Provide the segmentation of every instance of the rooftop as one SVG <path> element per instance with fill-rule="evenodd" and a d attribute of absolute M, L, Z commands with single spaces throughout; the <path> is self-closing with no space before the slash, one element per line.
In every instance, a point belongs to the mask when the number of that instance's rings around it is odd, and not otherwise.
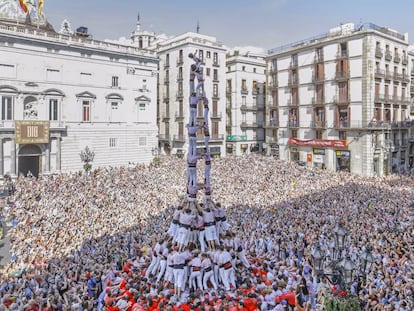
<path fill-rule="evenodd" d="M 395 38 L 399 40 L 408 42 L 408 36 L 401 34 L 396 31 L 389 28 L 383 27 L 378 26 L 372 23 L 364 23 L 357 27 L 352 23 L 348 23 L 332 29 L 328 32 L 295 42 L 275 48 L 267 51 L 269 55 L 282 52 L 290 49 L 304 45 L 312 44 L 327 38 L 331 38 L 342 35 L 360 32 L 360 31 L 373 30 L 377 31 Z"/>

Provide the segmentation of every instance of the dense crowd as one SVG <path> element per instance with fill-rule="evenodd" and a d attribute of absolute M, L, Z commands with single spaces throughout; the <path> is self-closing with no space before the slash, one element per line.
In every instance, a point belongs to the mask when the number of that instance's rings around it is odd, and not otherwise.
<path fill-rule="evenodd" d="M 77 173 L 17 179 L 14 205 L 8 213 L 15 223 L 10 235 L 12 242 L 12 262 L 2 269 L 0 276 L 0 310 L 288 310 L 322 310 L 325 300 L 336 289 L 324 278 L 317 278 L 311 264 L 311 252 L 316 242 L 325 247 L 329 243 L 333 229 L 340 220 L 348 228 L 349 234 L 346 250 L 356 263 L 367 246 L 372 247 L 375 262 L 371 271 L 351 284 L 347 294 L 357 296 L 364 310 L 414 310 L 414 266 L 413 185 L 410 176 L 362 177 L 305 167 L 263 156 L 252 155 L 243 157 L 227 157 L 213 160 L 211 174 L 212 200 L 224 207 L 228 226 L 227 235 L 216 244 L 218 252 L 229 252 L 231 256 L 234 283 L 224 284 L 219 275 L 201 284 L 196 281 L 182 285 L 179 295 L 174 280 L 159 275 L 161 268 L 153 269 L 154 256 L 160 255 L 159 245 L 173 253 L 178 251 L 168 234 L 174 213 L 182 204 L 186 186 L 186 160 L 173 157 L 163 157 L 158 165 L 138 165 L 133 167 L 96 169 L 89 175 Z M 202 260 L 214 257 L 208 246 L 202 252 L 196 240 L 194 249 L 190 249 L 187 262 L 195 258 Z M 237 238 L 247 260 L 234 255 L 238 250 L 232 247 Z M 233 239 L 232 244 L 226 244 L 226 239 Z"/>

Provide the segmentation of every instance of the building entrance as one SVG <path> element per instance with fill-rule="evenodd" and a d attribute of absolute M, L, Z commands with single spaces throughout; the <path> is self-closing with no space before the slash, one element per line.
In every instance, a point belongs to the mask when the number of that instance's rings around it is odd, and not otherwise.
<path fill-rule="evenodd" d="M 41 150 L 38 146 L 34 145 L 26 145 L 21 148 L 19 152 L 18 165 L 18 169 L 19 175 L 27 176 L 29 172 L 34 176 L 37 177 L 41 171 L 40 170 L 41 164 L 40 166 L 41 156 Z"/>

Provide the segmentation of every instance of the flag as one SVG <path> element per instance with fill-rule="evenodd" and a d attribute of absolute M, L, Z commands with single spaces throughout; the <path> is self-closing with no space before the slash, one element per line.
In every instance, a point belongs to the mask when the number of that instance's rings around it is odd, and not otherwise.
<path fill-rule="evenodd" d="M 39 16 L 43 16 L 43 12 L 44 0 L 38 0 L 38 14 Z"/>
<path fill-rule="evenodd" d="M 19 0 L 20 5 L 24 12 L 27 13 L 28 11 L 28 9 L 27 0 Z"/>

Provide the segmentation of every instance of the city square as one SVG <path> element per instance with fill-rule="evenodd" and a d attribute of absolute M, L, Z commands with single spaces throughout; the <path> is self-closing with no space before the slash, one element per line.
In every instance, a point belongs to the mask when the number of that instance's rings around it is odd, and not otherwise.
<path fill-rule="evenodd" d="M 270 49 L 251 47 L 230 48 L 214 36 L 203 34 L 199 19 L 194 30 L 171 36 L 146 29 L 138 12 L 135 28 L 128 38 L 98 40 L 85 25 L 75 28 L 65 16 L 60 25 L 52 25 L 46 16 L 44 0 L 0 0 L 0 117 L 0 310 L 72 310 L 76 311 L 191 310 L 394 310 L 414 310 L 414 140 L 413 75 L 414 53 L 407 34 L 371 23 L 342 23 L 321 34 Z M 299 8 L 291 3 L 275 1 L 271 4 L 257 3 L 270 9 Z M 56 20 L 56 8 L 67 4 L 50 4 L 51 19 Z"/>

